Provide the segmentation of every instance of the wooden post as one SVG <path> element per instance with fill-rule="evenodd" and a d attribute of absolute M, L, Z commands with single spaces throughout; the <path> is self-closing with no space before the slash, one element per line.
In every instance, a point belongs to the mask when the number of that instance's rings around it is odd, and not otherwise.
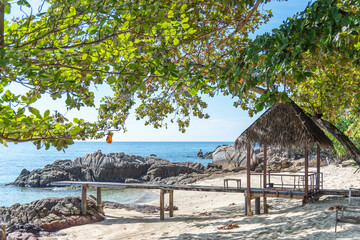
<path fill-rule="evenodd" d="M 264 168 L 263 173 L 264 173 L 263 178 L 263 184 L 264 188 L 266 188 L 267 180 L 266 182 L 267 168 L 267 147 L 268 146 L 264 145 L 264 165 L 263 163 Z M 267 199 L 264 192 L 263 201 L 264 213 L 266 213 L 267 215 L 268 211 L 267 203 Z"/>
<path fill-rule="evenodd" d="M 259 215 L 260 213 L 260 197 L 256 197 L 258 198 L 255 198 L 255 214 Z"/>
<path fill-rule="evenodd" d="M 174 190 L 170 190 L 169 193 L 169 217 L 173 217 L 173 206 L 174 208 L 173 201 L 173 196 Z"/>
<path fill-rule="evenodd" d="M 318 142 L 317 144 L 317 172 L 316 183 L 316 187 L 319 192 L 320 189 L 320 146 Z"/>
<path fill-rule="evenodd" d="M 100 208 L 102 208 L 101 192 L 101 187 L 97 187 L 97 203 Z"/>
<path fill-rule="evenodd" d="M 162 188 L 160 191 L 160 220 L 164 220 L 164 196 L 165 192 Z"/>
<path fill-rule="evenodd" d="M 254 214 L 251 211 L 251 187 L 250 180 L 251 182 L 250 173 L 250 155 L 251 147 L 250 143 L 248 143 L 247 148 L 247 190 L 246 194 L 247 200 L 247 216 L 251 216 Z"/>
<path fill-rule="evenodd" d="M 82 215 L 86 215 L 87 213 L 87 185 L 82 185 L 82 192 L 81 203 L 81 207 Z"/>
<path fill-rule="evenodd" d="M 309 195 L 309 191 L 308 186 L 309 188 L 308 181 L 308 169 L 309 165 L 308 160 L 308 148 L 306 145 L 305 150 L 305 181 L 304 198 L 304 203 L 305 205 L 308 201 Z"/>

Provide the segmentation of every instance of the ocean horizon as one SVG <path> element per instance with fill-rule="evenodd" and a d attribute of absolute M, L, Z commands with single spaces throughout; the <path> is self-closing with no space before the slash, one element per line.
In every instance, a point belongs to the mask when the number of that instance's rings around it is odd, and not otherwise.
<path fill-rule="evenodd" d="M 77 141 L 72 145 L 63 151 L 58 151 L 53 147 L 47 150 L 43 149 L 37 150 L 35 145 L 30 142 L 17 144 L 9 143 L 7 147 L 0 145 L 0 207 L 4 206 L 8 207 L 16 203 L 22 204 L 48 197 L 55 197 L 78 196 L 82 195 L 80 189 L 52 188 L 28 188 L 5 185 L 12 182 L 19 176 L 22 169 L 32 170 L 42 168 L 47 164 L 51 164 L 56 160 L 61 160 L 68 159 L 73 160 L 86 154 L 95 152 L 99 150 L 104 154 L 122 152 L 133 155 L 137 155 L 145 157 L 154 154 L 159 157 L 174 162 L 195 162 L 203 164 L 205 166 L 213 160 L 209 159 L 201 159 L 197 158 L 197 154 L 200 149 L 204 153 L 215 150 L 217 146 L 227 144 L 234 144 L 234 142 L 226 141 L 206 141 L 202 142 L 196 141 L 130 141 L 126 142 L 118 141 L 109 144 L 105 142 L 95 141 Z M 113 201 L 125 204 L 130 203 L 143 202 L 147 199 L 153 199 L 149 191 L 132 189 L 103 189 L 103 201 Z M 90 190 L 89 194 L 97 195 L 96 193 Z"/>

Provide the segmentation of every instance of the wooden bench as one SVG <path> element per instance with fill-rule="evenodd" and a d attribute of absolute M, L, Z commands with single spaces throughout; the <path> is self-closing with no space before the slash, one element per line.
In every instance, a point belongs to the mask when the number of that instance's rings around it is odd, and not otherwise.
<path fill-rule="evenodd" d="M 337 224 L 339 223 L 343 223 L 360 224 L 360 207 L 344 207 L 344 206 L 340 209 L 336 209 L 335 229 L 335 232 L 337 232 Z"/>
<path fill-rule="evenodd" d="M 241 179 L 224 179 L 224 189 L 228 189 L 229 187 L 228 185 L 229 181 L 235 181 L 237 184 L 237 189 L 241 189 Z"/>

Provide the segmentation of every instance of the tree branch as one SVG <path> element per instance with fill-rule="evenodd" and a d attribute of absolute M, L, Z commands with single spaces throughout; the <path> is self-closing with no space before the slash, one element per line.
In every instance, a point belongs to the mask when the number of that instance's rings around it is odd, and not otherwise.
<path fill-rule="evenodd" d="M 218 47 L 221 47 L 223 45 L 237 33 L 241 30 L 248 21 L 249 19 L 257 9 L 259 5 L 262 1 L 260 0 L 258 0 L 255 4 L 254 6 L 244 19 L 241 20 L 234 31 L 225 39 L 220 43 L 216 46 Z"/>

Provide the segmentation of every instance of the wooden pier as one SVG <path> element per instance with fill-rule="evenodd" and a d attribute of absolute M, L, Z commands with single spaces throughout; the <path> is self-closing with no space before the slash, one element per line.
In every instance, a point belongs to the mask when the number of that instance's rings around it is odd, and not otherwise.
<path fill-rule="evenodd" d="M 164 195 L 169 193 L 169 216 L 173 218 L 174 194 L 174 190 L 183 191 L 194 191 L 217 192 L 239 193 L 243 193 L 247 196 L 246 192 L 247 188 L 220 186 L 183 185 L 152 184 L 130 183 L 100 182 L 67 181 L 60 181 L 56 182 L 52 182 L 51 186 L 76 186 L 81 187 L 82 191 L 81 198 L 81 204 L 82 214 L 86 215 L 87 209 L 87 202 L 86 204 L 87 190 L 90 187 L 97 187 L 97 202 L 101 207 L 101 188 L 113 188 L 136 189 L 160 189 L 160 220 L 164 220 L 165 217 L 164 212 L 165 206 Z M 249 195 L 253 199 L 258 199 L 261 197 L 290 198 L 299 199 L 304 199 L 304 191 L 298 191 L 284 189 L 274 188 L 257 189 L 253 188 Z M 319 195 L 335 195 L 348 196 L 349 192 L 348 190 L 328 189 L 323 189 L 318 192 Z"/>

